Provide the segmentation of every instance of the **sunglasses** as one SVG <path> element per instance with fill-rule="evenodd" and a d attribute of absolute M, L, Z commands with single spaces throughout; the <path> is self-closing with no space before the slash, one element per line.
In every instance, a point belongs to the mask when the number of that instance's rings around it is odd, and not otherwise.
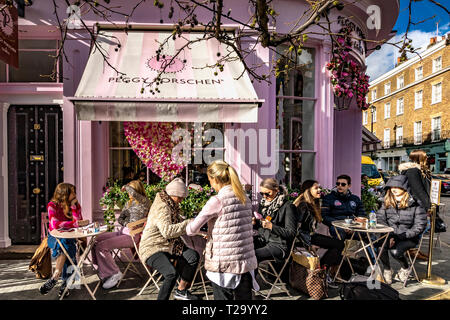
<path fill-rule="evenodd" d="M 260 192 L 261 196 L 269 197 L 270 195 L 270 193 L 268 193 Z"/>
<path fill-rule="evenodd" d="M 340 186 L 344 187 L 347 186 L 347 183 L 342 183 L 336 182 L 336 186 Z"/>

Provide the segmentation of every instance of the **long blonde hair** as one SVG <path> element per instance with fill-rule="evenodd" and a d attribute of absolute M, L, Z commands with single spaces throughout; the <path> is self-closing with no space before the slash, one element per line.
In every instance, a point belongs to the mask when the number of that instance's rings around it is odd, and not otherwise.
<path fill-rule="evenodd" d="M 143 184 L 140 180 L 133 180 L 129 182 L 128 185 L 132 188 L 138 193 L 146 197 L 145 188 Z M 130 202 L 133 200 L 131 199 L 128 201 Z M 133 199 L 137 201 L 139 200 L 135 199 Z"/>
<path fill-rule="evenodd" d="M 74 185 L 67 183 L 59 183 L 56 187 L 52 198 L 53 199 L 49 200 L 60 206 L 63 210 L 64 215 L 69 219 L 73 219 L 72 213 L 69 209 L 70 204 L 69 201 L 69 197 L 72 192 L 76 194 L 76 188 Z"/>
<path fill-rule="evenodd" d="M 247 200 L 247 197 L 241 183 L 239 178 L 234 168 L 224 161 L 218 160 L 213 162 L 208 166 L 207 170 L 207 174 L 210 179 L 215 179 L 218 183 L 223 185 L 227 185 L 231 184 L 233 190 L 236 196 L 240 201 L 241 203 L 245 204 Z"/>
<path fill-rule="evenodd" d="M 391 190 L 391 188 L 389 188 L 386 193 L 385 196 L 384 200 L 385 208 L 390 208 L 388 207 L 396 208 L 397 204 L 399 209 L 403 209 L 408 207 L 409 199 L 410 199 L 410 195 L 405 189 L 405 191 L 400 201 L 397 201 L 396 197 L 394 195 Z"/>
<path fill-rule="evenodd" d="M 319 181 L 311 180 L 307 180 L 302 184 L 302 189 L 304 189 L 304 192 L 299 195 L 294 201 L 293 204 L 297 207 L 299 206 L 301 202 L 304 202 L 308 204 L 313 208 L 314 216 L 314 217 L 317 222 L 321 222 L 323 219 L 321 215 L 320 201 L 311 194 L 311 188 Z"/>
<path fill-rule="evenodd" d="M 422 174 L 426 177 L 430 179 L 431 177 L 431 173 L 428 166 L 427 161 L 428 157 L 425 151 L 418 149 L 420 150 L 415 150 L 410 153 L 409 157 L 410 161 L 419 164 L 421 169 Z"/>

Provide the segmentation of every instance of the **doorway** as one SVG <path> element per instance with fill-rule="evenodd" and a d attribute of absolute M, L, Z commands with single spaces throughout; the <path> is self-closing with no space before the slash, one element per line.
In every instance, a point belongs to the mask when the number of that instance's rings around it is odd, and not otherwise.
<path fill-rule="evenodd" d="M 46 205 L 53 195 L 54 190 L 57 184 L 63 181 L 63 126 L 62 111 L 59 105 L 39 106 L 28 105 L 24 106 L 11 105 L 8 111 L 8 167 L 9 235 L 13 244 L 39 244 L 41 239 L 41 212 L 46 212 Z"/>

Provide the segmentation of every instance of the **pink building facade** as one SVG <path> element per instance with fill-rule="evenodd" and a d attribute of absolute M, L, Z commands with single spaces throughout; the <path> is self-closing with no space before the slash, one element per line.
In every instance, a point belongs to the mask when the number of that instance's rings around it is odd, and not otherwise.
<path fill-rule="evenodd" d="M 106 182 L 113 173 L 111 157 L 118 152 L 111 149 L 112 122 L 79 120 L 73 100 L 90 56 L 90 40 L 88 34 L 72 30 L 64 44 L 69 63 L 64 60 L 57 66 L 63 70 L 63 77 L 52 82 L 30 81 L 21 81 L 20 74 L 9 72 L 7 66 L 1 66 L 0 71 L 6 73 L 5 79 L 0 76 L 0 104 L 2 108 L 0 115 L 0 247 L 7 247 L 12 244 L 38 243 L 37 238 L 26 235 L 40 232 L 40 212 L 45 211 L 45 205 L 53 191 L 37 193 L 38 188 L 44 190 L 46 182 L 26 182 L 22 191 L 21 183 L 12 182 L 10 178 L 27 179 L 35 175 L 46 174 L 55 169 L 38 169 L 38 165 L 30 167 L 26 170 L 17 165 L 20 146 L 12 153 L 10 145 L 16 138 L 10 129 L 13 109 L 17 128 L 21 127 L 20 120 L 27 108 L 37 108 L 36 114 L 39 118 L 39 108 L 59 107 L 61 131 L 50 122 L 49 127 L 59 134 L 57 143 L 62 143 L 62 150 L 48 148 L 44 151 L 62 155 L 51 162 L 58 172 L 62 172 L 63 181 L 75 184 L 85 219 L 102 220 L 103 215 L 99 202 Z M 228 122 L 224 124 L 224 159 L 237 169 L 243 183 L 251 185 L 254 194 L 258 193 L 260 180 L 267 177 L 264 173 L 265 164 L 251 164 L 248 144 L 244 152 L 237 150 L 227 129 L 282 129 L 281 136 L 285 141 L 277 140 L 274 146 L 268 139 L 258 142 L 258 146 L 265 145 L 270 152 L 281 150 L 281 170 L 273 176 L 293 186 L 306 179 L 316 179 L 325 187 L 332 188 L 337 175 L 345 173 L 351 175 L 353 192 L 359 195 L 361 168 L 361 111 L 355 105 L 344 111 L 335 111 L 333 94 L 329 76 L 325 66 L 330 59 L 331 45 L 327 37 L 310 35 L 303 58 L 306 66 L 295 85 L 290 82 L 280 83 L 273 75 L 268 83 L 253 83 L 257 98 L 264 101 L 258 109 L 256 123 Z M 399 12 L 399 1 L 370 0 L 360 4 L 349 5 L 331 16 L 337 20 L 338 16 L 348 17 L 363 33 L 366 39 L 375 40 L 388 39 Z M 25 17 L 19 19 L 19 39 L 24 40 L 58 41 L 60 36 L 50 1 L 26 8 Z M 289 32 L 289 22 L 294 21 L 302 14 L 307 5 L 305 1 L 299 0 L 276 1 L 275 9 L 283 20 L 277 22 L 276 31 L 280 33 Z M 153 3 L 147 3 L 130 18 L 129 24 L 150 29 L 160 27 L 161 11 L 154 8 Z M 246 58 L 255 63 L 261 63 L 260 72 L 268 71 L 274 59 L 273 51 L 257 45 L 252 56 Z M 249 17 L 248 4 L 244 1 L 232 0 L 225 3 L 239 19 Z M 379 6 L 381 30 L 374 29 L 366 23 L 373 12 L 367 9 L 367 4 Z M 91 25 L 108 22 L 98 20 L 98 16 L 88 14 L 82 18 Z M 127 12 L 133 8 L 128 1 L 121 1 L 122 11 Z M 124 25 L 125 21 L 122 17 L 111 17 L 115 23 Z M 296 135 L 301 137 L 301 145 L 295 145 L 292 138 Z M 12 175 L 11 170 L 26 172 L 25 175 Z M 369 44 L 366 51 L 361 57 L 367 56 L 373 48 Z M 25 49 L 18 58 L 26 59 L 27 53 Z M 30 151 L 23 156 L 28 160 L 34 153 Z M 33 51 L 33 42 L 26 42 L 29 49 Z M 167 20 L 167 7 L 161 16 Z M 67 8 L 60 7 L 61 17 Z M 11 199 L 16 200 L 16 208 L 11 203 Z M 233 27 L 232 23 L 225 22 L 227 26 Z M 13 184 L 19 185 L 17 190 L 13 188 Z"/>

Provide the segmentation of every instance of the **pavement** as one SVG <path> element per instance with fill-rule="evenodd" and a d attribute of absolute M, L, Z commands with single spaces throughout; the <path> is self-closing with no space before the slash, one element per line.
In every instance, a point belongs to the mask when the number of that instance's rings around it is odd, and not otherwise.
<path fill-rule="evenodd" d="M 19 248 L 0 251 L 0 300 L 58 300 L 59 283 L 48 295 L 41 295 L 38 290 L 45 280 L 37 279 L 34 274 L 27 269 L 31 256 L 28 257 L 29 253 L 34 251 L 35 246 L 22 246 Z M 429 285 L 411 280 L 403 289 L 401 282 L 393 282 L 392 287 L 399 291 L 401 300 L 450 300 L 450 245 L 450 229 L 445 233 L 440 234 L 433 251 L 432 275 L 441 277 L 446 281 L 445 285 Z M 141 295 L 137 295 L 148 278 L 137 275 L 129 271 L 119 287 L 107 290 L 100 286 L 95 296 L 97 300 L 156 300 L 157 292 L 154 286 L 146 289 Z M 290 296 L 281 290 L 275 289 L 272 293 L 271 300 L 311 300 L 308 296 L 294 289 L 289 289 Z M 85 287 L 71 290 L 70 295 L 63 300 L 90 300 L 91 298 Z M 204 300 L 213 298 L 211 286 L 207 283 L 207 297 L 200 282 L 196 282 L 191 291 Z M 98 277 L 90 264 L 85 264 L 84 270 L 88 284 L 92 290 L 98 281 Z M 446 206 L 444 212 L 439 214 L 450 227 L 450 197 L 444 197 L 440 199 Z M 427 261 L 416 261 L 416 269 L 419 274 L 426 274 L 427 268 Z M 340 300 L 338 289 L 330 289 L 328 300 Z M 429 239 L 424 237 L 422 252 L 428 254 Z M 391 258 L 391 263 L 394 270 L 400 269 L 398 263 Z M 141 274 L 146 274 L 142 266 L 137 264 Z M 268 287 L 262 287 L 261 293 L 267 293 Z M 262 296 L 256 295 L 254 300 L 262 300 Z M 117 262 L 123 271 L 125 264 Z"/>

